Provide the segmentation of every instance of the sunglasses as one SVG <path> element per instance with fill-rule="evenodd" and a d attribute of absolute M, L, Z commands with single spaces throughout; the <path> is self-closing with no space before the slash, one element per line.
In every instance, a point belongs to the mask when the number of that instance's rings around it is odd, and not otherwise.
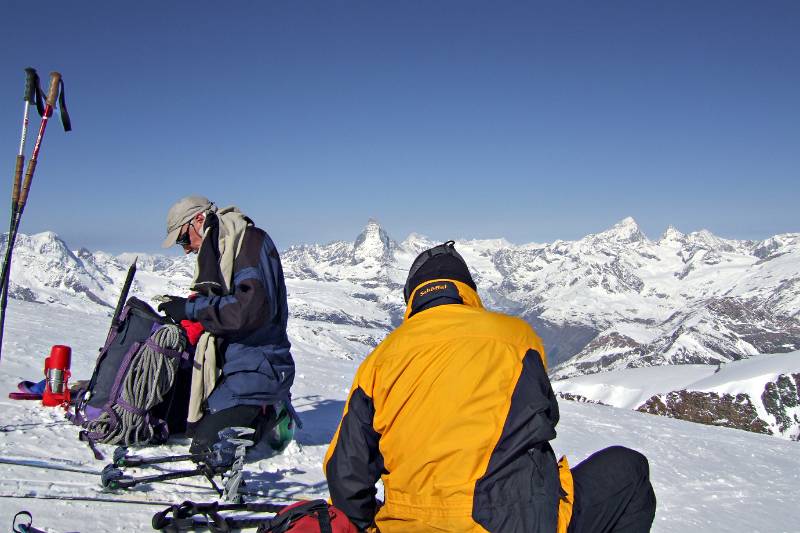
<path fill-rule="evenodd" d="M 188 224 L 185 232 L 178 235 L 176 240 L 176 244 L 182 247 L 186 247 L 190 245 L 191 241 L 190 240 L 190 234 L 191 224 Z"/>

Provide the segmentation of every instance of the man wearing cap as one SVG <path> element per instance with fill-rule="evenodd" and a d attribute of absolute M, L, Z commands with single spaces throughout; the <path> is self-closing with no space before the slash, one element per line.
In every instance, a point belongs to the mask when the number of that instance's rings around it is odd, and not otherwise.
<path fill-rule="evenodd" d="M 252 221 L 235 207 L 220 209 L 204 196 L 189 196 L 179 200 L 170 209 L 167 216 L 167 235 L 162 247 L 181 245 L 186 253 L 197 253 L 196 273 L 190 289 L 195 293 L 189 298 L 171 297 L 157 308 L 178 323 L 185 320 L 197 322 L 205 329 L 196 346 L 188 420 L 193 437 L 192 452 L 204 451 L 218 439 L 217 431 L 229 426 L 248 426 L 263 431 L 272 428 L 277 420 L 292 413 L 289 390 L 293 382 L 295 369 L 286 330 L 288 316 L 286 290 L 280 258 L 274 243 L 266 232 L 254 226 Z"/>
<path fill-rule="evenodd" d="M 529 533 L 617 531 L 648 532 L 655 514 L 655 496 L 649 480 L 648 460 L 636 451 L 617 446 L 599 451 L 571 470 L 565 457 L 558 462 L 550 445 L 560 413 L 546 373 L 545 351 L 539 337 L 524 320 L 484 310 L 467 265 L 455 249 L 452 240 L 421 253 L 411 266 L 403 293 L 407 304 L 404 322 L 365 359 L 356 373 L 340 424 L 326 454 L 324 468 L 332 501 L 358 528 L 382 533 L 431 531 Z M 385 502 L 377 502 L 375 483 L 382 478 Z"/>

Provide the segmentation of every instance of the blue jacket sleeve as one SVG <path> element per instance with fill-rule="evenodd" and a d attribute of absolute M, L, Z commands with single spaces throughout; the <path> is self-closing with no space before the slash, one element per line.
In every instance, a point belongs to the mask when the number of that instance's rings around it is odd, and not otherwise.
<path fill-rule="evenodd" d="M 219 336 L 244 335 L 274 320 L 278 312 L 277 277 L 267 253 L 267 242 L 252 239 L 244 242 L 236 261 L 238 269 L 234 275 L 232 293 L 224 296 L 198 296 L 186 304 L 187 316 L 192 320 L 199 321 L 207 331 Z"/>

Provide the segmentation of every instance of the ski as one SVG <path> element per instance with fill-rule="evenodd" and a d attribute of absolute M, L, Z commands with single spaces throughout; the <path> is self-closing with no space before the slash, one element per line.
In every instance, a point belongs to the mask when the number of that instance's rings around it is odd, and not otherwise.
<path fill-rule="evenodd" d="M 95 476 L 102 476 L 102 472 L 87 469 L 73 468 L 64 465 L 24 459 L 0 458 L 0 464 L 6 464 L 12 466 L 76 473 Z M 244 481 L 241 476 L 242 472 L 238 471 L 227 477 L 222 492 L 223 498 L 230 502 L 237 496 L 262 497 L 267 496 L 267 491 L 263 489 L 253 491 L 247 490 L 244 486 Z M 190 489 L 203 490 L 207 491 L 215 489 L 206 485 L 193 484 L 164 480 L 163 484 Z M 173 471 L 164 470 L 155 466 L 155 468 L 168 474 Z M 41 480 L 28 480 L 28 483 L 35 483 Z M 46 481 L 49 485 L 58 484 L 51 481 Z M 221 490 L 217 489 L 214 491 L 219 495 Z"/>
<path fill-rule="evenodd" d="M 96 502 L 158 506 L 170 506 L 174 503 L 161 500 L 147 499 L 138 499 L 129 497 L 123 498 L 117 498 L 98 496 L 99 497 L 89 496 L 57 495 L 31 494 L 10 494 L 0 493 L 0 498 L 11 499 L 33 499 L 50 500 L 73 501 Z"/>
<path fill-rule="evenodd" d="M 165 456 L 146 457 L 135 455 L 129 455 L 127 447 L 119 447 L 114 451 L 112 465 L 119 468 L 140 467 L 145 467 L 159 464 L 189 461 L 199 461 L 206 458 L 208 454 L 184 454 Z"/>
<path fill-rule="evenodd" d="M 6 457 L 5 459 L 12 461 L 28 461 L 45 462 L 48 464 L 55 464 L 76 467 L 90 466 L 85 463 L 80 461 L 65 458 L 53 457 Z"/>
<path fill-rule="evenodd" d="M 117 448 L 114 453 L 114 461 L 106 466 L 101 473 L 101 484 L 104 488 L 112 490 L 126 490 L 143 483 L 151 483 L 202 475 L 224 501 L 242 501 L 242 472 L 247 449 L 255 443 L 251 440 L 241 438 L 253 434 L 256 430 L 245 427 L 228 427 L 217 433 L 220 439 L 209 451 L 202 453 L 155 457 L 142 457 L 128 454 L 125 447 Z M 150 466 L 156 464 L 189 460 L 195 463 L 196 467 L 192 470 L 170 471 L 162 474 L 136 477 L 127 474 L 122 468 L 129 467 Z M 221 490 L 214 479 L 218 474 L 224 483 Z"/>
<path fill-rule="evenodd" d="M 219 496 L 228 501 L 240 498 L 241 473 L 247 446 L 252 445 L 252 441 L 240 439 L 231 439 L 219 442 L 214 445 L 213 453 L 205 455 L 202 460 L 197 462 L 197 467 L 191 470 L 176 471 L 155 475 L 135 477 L 126 474 L 123 469 L 111 464 L 106 466 L 101 475 L 101 485 L 105 488 L 113 490 L 121 489 L 125 490 L 143 483 L 163 482 L 169 480 L 195 476 L 204 476 Z M 224 489 L 220 489 L 214 480 L 217 475 L 221 476 L 224 482 Z"/>
<path fill-rule="evenodd" d="M 211 450 L 204 453 L 167 456 L 145 457 L 128 454 L 127 448 L 121 447 L 115 450 L 113 463 L 109 464 L 100 472 L 53 461 L 17 458 L 0 458 L 0 464 L 98 476 L 103 489 L 110 491 L 126 490 L 140 484 L 162 482 L 174 485 L 189 486 L 185 484 L 170 482 L 170 480 L 203 475 L 207 480 L 213 489 L 223 501 L 241 503 L 243 496 L 263 496 L 263 491 L 249 492 L 244 488 L 243 471 L 245 456 L 248 448 L 254 444 L 251 440 L 241 438 L 255 433 L 252 428 L 232 427 L 219 432 L 220 441 L 214 444 Z M 195 469 L 174 471 L 164 470 L 157 466 L 163 463 L 171 463 L 181 461 L 193 461 L 196 465 Z M 135 477 L 127 474 L 123 469 L 127 467 L 141 467 L 162 470 L 162 474 Z M 215 481 L 215 476 L 220 476 L 223 483 L 222 490 Z M 115 498 L 108 498 L 109 501 L 122 501 Z M 30 495 L 21 495 L 17 497 L 34 497 Z M 7 493 L 4 497 L 16 497 Z"/>
<path fill-rule="evenodd" d="M 218 432 L 219 442 L 215 449 L 207 452 L 161 456 L 142 456 L 128 453 L 128 447 L 120 446 L 114 450 L 112 465 L 120 468 L 145 466 L 164 463 L 188 461 L 201 462 L 218 459 L 218 454 L 231 451 L 235 453 L 238 446 L 250 447 L 254 442 L 242 438 L 254 434 L 256 430 L 246 427 L 228 427 Z"/>
<path fill-rule="evenodd" d="M 17 467 L 41 469 L 83 474 L 102 477 L 102 471 L 91 470 L 67 466 L 62 464 L 48 462 L 37 460 L 10 458 L 0 458 L 0 464 L 4 464 Z M 163 483 L 170 485 L 187 488 L 209 490 L 208 486 L 174 482 L 168 480 Z M 157 467 L 152 467 L 168 473 L 171 471 L 161 469 Z M 49 483 L 53 483 L 51 480 Z"/>
<path fill-rule="evenodd" d="M 0 457 L 0 464 L 4 464 L 23 467 L 44 469 L 95 475 L 99 476 L 102 472 L 86 469 L 69 466 L 62 464 L 38 460 L 15 458 L 6 458 Z"/>

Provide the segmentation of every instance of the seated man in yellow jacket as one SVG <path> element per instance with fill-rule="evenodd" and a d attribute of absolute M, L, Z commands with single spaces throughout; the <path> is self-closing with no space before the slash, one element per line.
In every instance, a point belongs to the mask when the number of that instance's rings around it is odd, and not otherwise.
<path fill-rule="evenodd" d="M 326 454 L 324 467 L 332 501 L 362 530 L 377 528 L 381 533 L 434 531 L 519 533 L 538 532 L 648 532 L 655 514 L 655 500 L 645 456 L 620 446 L 599 451 L 571 471 L 564 457 L 557 463 L 549 441 L 555 438 L 559 412 L 545 369 L 545 354 L 540 338 L 524 320 L 484 310 L 467 266 L 450 241 L 421 253 L 411 267 L 404 293 L 407 304 L 405 321 L 366 358 L 356 373 L 339 427 Z M 386 497 L 382 505 L 377 501 L 375 484 L 382 477 Z"/>

